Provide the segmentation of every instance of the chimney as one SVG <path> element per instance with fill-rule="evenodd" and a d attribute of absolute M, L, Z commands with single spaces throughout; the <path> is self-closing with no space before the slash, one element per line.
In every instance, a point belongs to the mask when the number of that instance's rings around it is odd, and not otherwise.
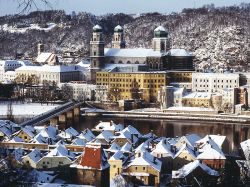
<path fill-rule="evenodd" d="M 153 157 L 153 163 L 156 163 L 154 164 L 158 163 L 156 161 L 156 157 Z"/>
<path fill-rule="evenodd" d="M 134 143 L 133 134 L 131 134 L 131 143 L 133 144 Z"/>

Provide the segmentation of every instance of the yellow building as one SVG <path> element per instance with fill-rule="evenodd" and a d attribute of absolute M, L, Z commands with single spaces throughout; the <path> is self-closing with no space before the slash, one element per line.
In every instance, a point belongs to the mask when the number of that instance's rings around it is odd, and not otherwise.
<path fill-rule="evenodd" d="M 172 82 L 176 83 L 183 82 L 190 82 L 191 84 L 192 80 L 192 75 L 194 71 L 168 71 L 167 75 L 169 76 L 169 81 Z"/>
<path fill-rule="evenodd" d="M 211 93 L 203 92 L 193 92 L 187 95 L 182 98 L 182 102 L 183 106 L 192 107 L 205 107 L 207 108 L 212 107 L 211 97 L 212 95 Z"/>
<path fill-rule="evenodd" d="M 96 72 L 96 85 L 108 85 L 111 100 L 115 101 L 119 100 L 136 99 L 143 99 L 148 102 L 154 102 L 157 100 L 158 92 L 162 86 L 167 86 L 167 77 L 166 72 L 162 71 L 149 72 L 141 71 L 131 72 L 109 71 Z"/>

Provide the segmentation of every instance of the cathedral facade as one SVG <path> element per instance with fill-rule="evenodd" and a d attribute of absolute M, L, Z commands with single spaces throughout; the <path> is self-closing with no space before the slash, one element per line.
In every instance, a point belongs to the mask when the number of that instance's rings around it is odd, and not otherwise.
<path fill-rule="evenodd" d="M 123 28 L 119 25 L 114 28 L 114 33 L 112 41 L 112 48 L 105 48 L 105 44 L 103 38 L 102 27 L 98 25 L 93 27 L 93 32 L 92 37 L 90 43 L 90 55 L 91 63 L 92 79 L 94 83 L 96 76 L 96 72 L 101 71 L 111 64 L 118 64 L 116 65 L 123 64 L 141 64 L 147 66 L 149 71 L 175 70 L 182 71 L 187 71 L 193 70 L 193 55 L 185 50 L 183 49 L 170 49 L 170 39 L 167 30 L 162 26 L 157 27 L 154 31 L 154 37 L 152 40 L 152 49 L 140 48 L 126 48 L 126 43 L 124 39 L 124 32 Z"/>

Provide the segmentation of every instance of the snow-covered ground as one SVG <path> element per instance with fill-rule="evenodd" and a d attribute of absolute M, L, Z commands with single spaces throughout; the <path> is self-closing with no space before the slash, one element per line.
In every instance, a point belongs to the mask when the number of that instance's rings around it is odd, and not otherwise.
<path fill-rule="evenodd" d="M 53 23 L 47 23 L 47 26 L 49 27 L 43 28 L 41 27 L 37 24 L 30 24 L 29 26 L 25 27 L 19 28 L 15 26 L 11 26 L 7 24 L 1 25 L 1 29 L 4 31 L 6 31 L 12 33 L 24 33 L 29 30 L 38 30 L 49 31 L 53 29 L 53 28 L 57 26 L 57 24 Z"/>
<path fill-rule="evenodd" d="M 55 108 L 56 107 L 60 105 L 54 105 L 48 104 L 50 105 L 45 104 L 35 103 L 31 103 L 17 104 L 13 103 L 12 106 L 13 110 L 13 114 L 14 116 L 17 115 L 29 116 L 32 115 L 38 115 Z M 0 115 L 6 115 L 7 113 L 7 103 L 0 103 Z"/>

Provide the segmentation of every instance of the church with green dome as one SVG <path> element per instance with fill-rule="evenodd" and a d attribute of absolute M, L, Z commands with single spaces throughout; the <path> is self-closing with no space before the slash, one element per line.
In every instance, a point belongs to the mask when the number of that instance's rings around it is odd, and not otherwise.
<path fill-rule="evenodd" d="M 119 66 L 134 66 L 138 65 L 143 66 L 149 71 L 164 71 L 168 70 L 183 71 L 190 71 L 194 70 L 193 61 L 193 54 L 189 52 L 184 49 L 171 49 L 170 45 L 170 41 L 169 34 L 166 28 L 162 26 L 158 26 L 154 31 L 154 36 L 152 40 L 152 49 L 144 48 L 126 48 L 126 43 L 124 37 L 124 31 L 123 27 L 119 25 L 114 28 L 114 32 L 112 40 L 111 47 L 107 48 L 104 42 L 103 35 L 103 31 L 101 25 L 95 25 L 93 28 L 93 32 L 90 43 L 90 55 L 92 75 L 92 80 L 95 80 L 95 72 L 106 70 L 110 67 Z"/>

